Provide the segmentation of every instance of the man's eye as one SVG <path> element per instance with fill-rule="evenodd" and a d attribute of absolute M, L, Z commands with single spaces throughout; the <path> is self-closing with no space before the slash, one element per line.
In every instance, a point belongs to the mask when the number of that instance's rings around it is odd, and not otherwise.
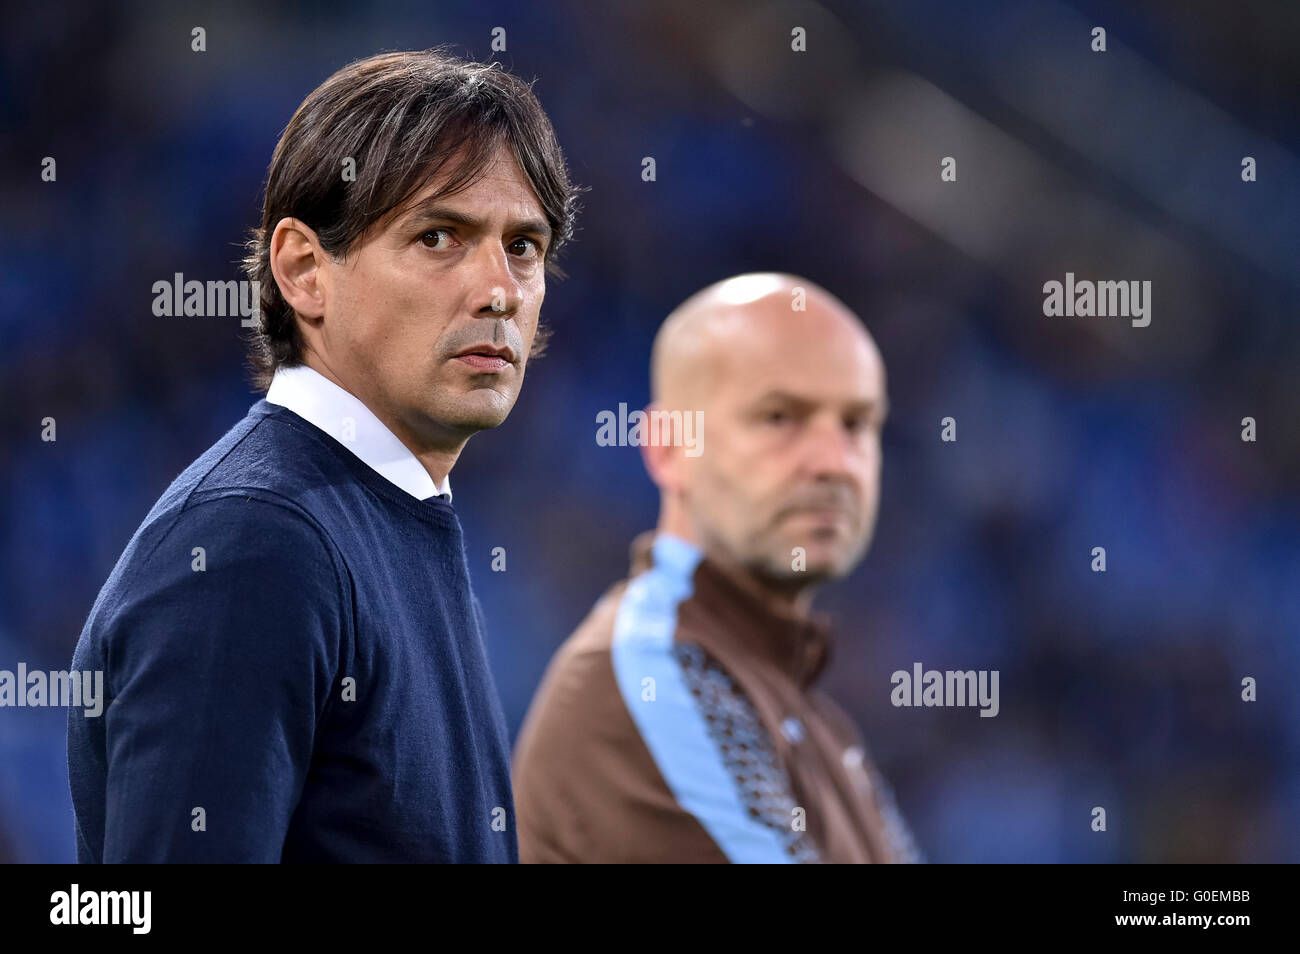
<path fill-rule="evenodd" d="M 792 419 L 790 414 L 781 410 L 772 410 L 764 413 L 762 419 L 764 423 L 772 425 L 783 425 L 789 423 Z"/>
<path fill-rule="evenodd" d="M 450 239 L 450 232 L 446 229 L 432 229 L 424 233 L 421 237 L 421 241 L 426 247 L 433 248 L 445 248 L 446 244 L 439 244 L 439 236 L 444 237 L 449 243 Z"/>
<path fill-rule="evenodd" d="M 534 258 L 540 256 L 540 244 L 530 238 L 522 237 L 517 239 L 509 247 L 522 257 Z"/>

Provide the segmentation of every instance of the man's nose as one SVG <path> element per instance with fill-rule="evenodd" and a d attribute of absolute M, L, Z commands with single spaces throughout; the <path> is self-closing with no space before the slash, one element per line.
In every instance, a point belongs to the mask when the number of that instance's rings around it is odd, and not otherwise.
<path fill-rule="evenodd" d="M 471 263 L 474 273 L 474 313 L 481 317 L 508 317 L 514 315 L 522 305 L 522 290 L 510 266 L 509 255 L 500 243 L 484 242 L 476 251 Z"/>

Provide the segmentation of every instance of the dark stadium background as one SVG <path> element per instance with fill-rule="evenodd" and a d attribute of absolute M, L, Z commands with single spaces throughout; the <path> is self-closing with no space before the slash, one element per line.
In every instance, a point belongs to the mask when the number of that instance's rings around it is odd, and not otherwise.
<path fill-rule="evenodd" d="M 232 279 L 276 137 L 302 97 L 344 62 L 379 51 L 449 44 L 486 60 L 493 26 L 507 29 L 502 63 L 532 79 L 585 193 L 580 229 L 542 311 L 556 335 L 505 426 L 472 439 L 451 477 L 512 736 L 552 651 L 625 568 L 630 538 L 653 523 L 658 502 L 634 449 L 596 445 L 596 413 L 646 401 L 648 348 L 660 319 L 691 291 L 738 271 L 783 269 L 824 284 L 863 315 L 887 358 L 891 399 L 878 536 L 863 566 L 818 601 L 841 618 L 839 651 L 825 686 L 855 714 L 931 861 L 1300 861 L 1300 431 L 1297 408 L 1300 217 L 1300 6 L 1287 2 L 893 2 L 408 3 L 387 5 L 258 1 L 223 4 L 32 4 L 6 9 L 0 36 L 0 218 L 0 668 L 64 669 L 97 592 L 131 534 L 169 481 L 241 417 L 251 402 L 237 318 L 155 318 L 151 285 L 178 272 L 203 281 Z M 0 860 L 65 861 L 75 858 L 61 709 L 1 709 L 0 714 Z M 1000 670 L 1001 713 L 891 707 L 889 675 L 912 666 Z M 1153 281 L 1153 322 L 1043 317 L 1041 285 L 1065 275 Z M 939 182 L 939 158 L 958 158 L 958 182 Z M 1090 572 L 1091 547 L 1106 546 L 1108 573 Z M 789 52 L 794 25 L 807 28 L 808 53 Z M 943 416 L 958 419 L 958 442 L 939 442 Z M 1091 27 L 1107 28 L 1108 52 L 1089 50 Z M 1241 182 L 1241 157 L 1257 158 L 1258 182 Z M 1242 677 L 1258 679 L 1258 702 L 1240 701 Z M 207 53 L 190 51 L 191 27 L 207 29 Z M 57 158 L 57 183 L 40 181 L 42 157 Z M 494 546 L 507 548 L 507 572 L 489 571 Z M 1257 419 L 1258 442 L 1240 440 L 1242 417 Z M 1108 832 L 1089 830 L 1096 805 L 1107 808 Z M 44 417 L 57 419 L 57 443 L 39 440 Z M 641 181 L 644 156 L 656 157 L 657 182 Z"/>

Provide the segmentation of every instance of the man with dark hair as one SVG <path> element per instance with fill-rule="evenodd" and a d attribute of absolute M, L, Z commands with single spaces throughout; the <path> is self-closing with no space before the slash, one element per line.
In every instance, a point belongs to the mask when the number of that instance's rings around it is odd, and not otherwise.
<path fill-rule="evenodd" d="M 546 272 L 572 231 L 576 197 L 551 125 L 528 86 L 499 68 L 427 51 L 380 55 L 346 66 L 308 96 L 285 129 L 270 164 L 262 225 L 250 241 L 247 274 L 260 284 L 261 324 L 252 342 L 252 368 L 267 393 L 236 426 L 177 478 L 137 530 L 96 601 L 74 654 L 76 668 L 105 672 L 107 704 L 103 719 L 68 718 L 69 766 L 81 861 L 516 861 L 517 849 L 504 721 L 484 651 L 482 610 L 471 588 L 460 523 L 450 501 L 448 475 L 471 434 L 501 424 L 518 398 L 528 357 L 537 353 Z"/>
<path fill-rule="evenodd" d="M 662 496 L 658 527 L 633 541 L 630 577 L 612 587 L 555 655 L 516 742 L 514 773 L 521 859 L 526 862 L 903 862 L 921 858 L 887 785 L 851 718 L 814 685 L 830 661 L 831 629 L 810 606 L 817 587 L 847 574 L 862 558 L 873 534 L 879 496 L 882 430 L 887 412 L 885 369 L 879 350 L 857 317 L 827 291 L 793 276 L 761 272 L 725 280 L 692 296 L 666 320 L 655 340 L 651 362 L 652 424 L 642 457 Z"/>

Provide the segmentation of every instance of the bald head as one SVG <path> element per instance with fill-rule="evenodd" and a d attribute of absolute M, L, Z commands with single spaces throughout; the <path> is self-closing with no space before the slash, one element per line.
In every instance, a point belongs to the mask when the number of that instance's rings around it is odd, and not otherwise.
<path fill-rule="evenodd" d="M 668 316 L 655 338 L 651 359 L 652 401 L 666 406 L 699 407 L 711 384 L 733 373 L 744 373 L 743 362 L 735 360 L 739 349 L 777 353 L 783 346 L 815 336 L 831 335 L 837 343 L 868 352 L 880 361 L 873 339 L 856 315 L 826 289 L 796 276 L 780 273 L 750 273 L 719 281 L 690 296 Z"/>
<path fill-rule="evenodd" d="M 703 453 L 691 460 L 669 448 L 647 449 L 647 463 L 664 496 L 660 528 L 695 541 L 719 556 L 740 564 L 772 585 L 797 588 L 846 573 L 865 551 L 874 523 L 879 481 L 879 437 L 886 410 L 884 364 L 875 343 L 857 316 L 825 289 L 793 275 L 755 272 L 721 281 L 691 296 L 669 316 L 656 337 L 652 355 L 652 401 L 660 409 L 703 412 Z M 800 568 L 799 547 L 807 562 Z"/>

